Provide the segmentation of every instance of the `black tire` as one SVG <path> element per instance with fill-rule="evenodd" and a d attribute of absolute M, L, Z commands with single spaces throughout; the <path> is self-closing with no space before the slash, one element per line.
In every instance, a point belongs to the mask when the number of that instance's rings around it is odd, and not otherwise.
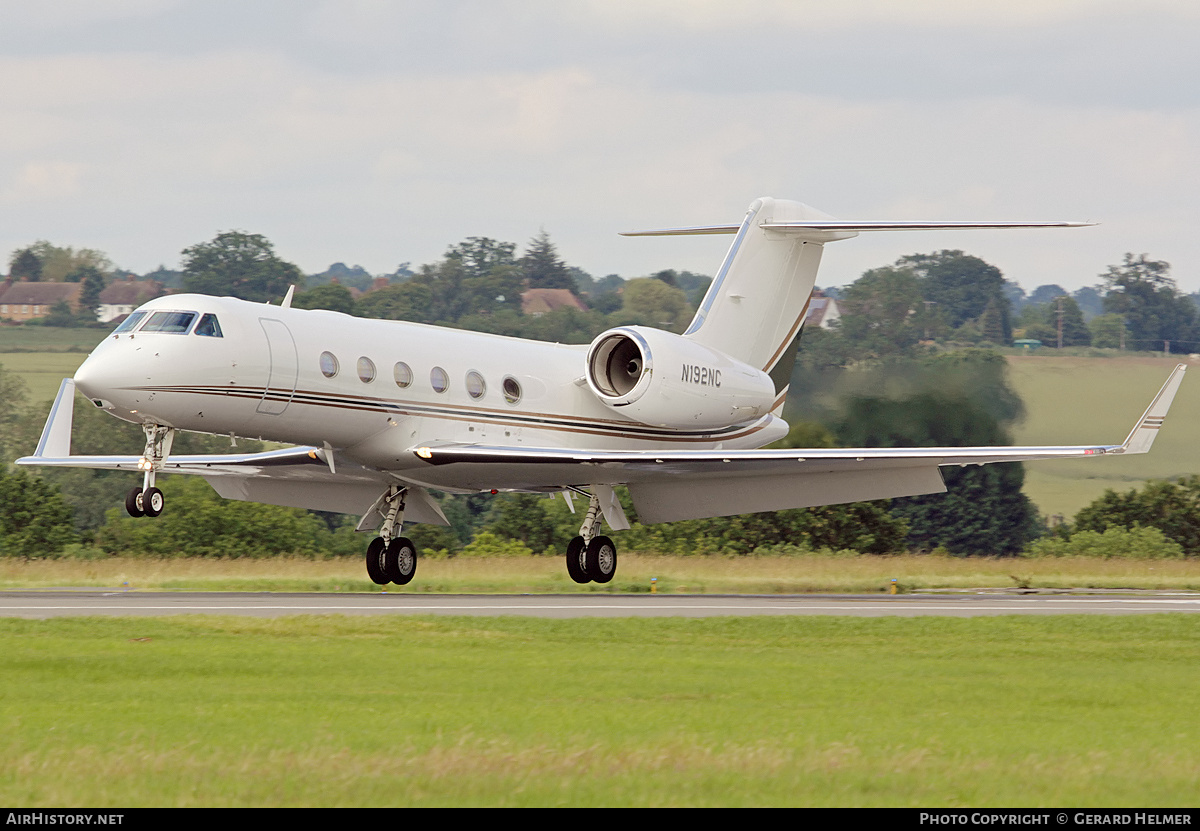
<path fill-rule="evenodd" d="M 367 549 L 366 556 L 366 566 L 368 575 L 373 582 L 379 585 L 384 585 L 390 581 L 384 569 L 386 546 L 381 537 L 377 537 L 372 540 Z"/>
<path fill-rule="evenodd" d="M 615 545 L 610 538 L 603 536 L 597 536 L 588 544 L 584 557 L 584 568 L 591 580 L 597 583 L 607 583 L 613 579 L 617 565 L 617 553 Z"/>
<path fill-rule="evenodd" d="M 417 562 L 417 553 L 414 543 L 409 539 L 402 536 L 393 540 L 388 544 L 384 557 L 384 570 L 390 581 L 399 585 L 404 585 L 410 582 L 415 574 Z"/>
<path fill-rule="evenodd" d="M 156 517 L 161 514 L 165 505 L 165 501 L 162 491 L 156 487 L 150 487 L 143 494 L 141 502 L 145 515 L 149 517 Z"/>
<path fill-rule="evenodd" d="M 569 542 L 566 553 L 566 563 L 568 574 L 575 583 L 585 584 L 591 582 L 584 565 L 584 556 L 586 545 L 581 536 L 576 536 Z"/>
<path fill-rule="evenodd" d="M 145 512 L 142 507 L 142 499 L 143 493 L 141 488 L 134 488 L 128 492 L 125 501 L 125 508 L 128 514 L 132 517 L 140 517 L 144 516 Z"/>

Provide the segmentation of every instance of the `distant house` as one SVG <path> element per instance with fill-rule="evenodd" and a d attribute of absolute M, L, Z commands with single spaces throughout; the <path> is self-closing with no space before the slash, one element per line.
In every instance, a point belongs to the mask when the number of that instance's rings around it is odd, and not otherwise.
<path fill-rule="evenodd" d="M 573 308 L 586 312 L 586 308 L 569 289 L 533 288 L 522 292 L 522 312 L 527 315 L 539 316 L 563 307 Z"/>
<path fill-rule="evenodd" d="M 840 319 L 840 311 L 835 298 L 827 297 L 819 290 L 815 290 L 810 300 L 805 322 L 805 326 L 815 326 L 825 329 L 831 328 L 834 322 Z"/>
<path fill-rule="evenodd" d="M 99 322 L 109 322 L 128 314 L 147 301 L 164 294 L 163 283 L 152 280 L 131 280 L 115 280 L 101 292 L 97 318 Z"/>
<path fill-rule="evenodd" d="M 11 281 L 11 279 L 0 285 L 0 318 L 6 318 L 13 321 L 26 321 L 46 316 L 54 305 L 61 301 L 66 301 L 73 311 L 77 311 L 82 287 L 81 283 Z"/>

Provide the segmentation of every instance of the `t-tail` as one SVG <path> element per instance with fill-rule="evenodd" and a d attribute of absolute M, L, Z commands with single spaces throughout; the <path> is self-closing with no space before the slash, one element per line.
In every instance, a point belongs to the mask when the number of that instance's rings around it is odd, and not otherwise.
<path fill-rule="evenodd" d="M 1074 227 L 1092 224 L 1085 222 L 942 222 L 842 221 L 802 203 L 765 197 L 753 201 L 740 225 L 717 225 L 630 232 L 626 236 L 734 234 L 734 240 L 684 336 L 769 373 L 775 386 L 776 402 L 773 412 L 780 412 L 786 396 L 825 243 L 857 236 L 858 232 L 884 230 L 930 230 Z"/>

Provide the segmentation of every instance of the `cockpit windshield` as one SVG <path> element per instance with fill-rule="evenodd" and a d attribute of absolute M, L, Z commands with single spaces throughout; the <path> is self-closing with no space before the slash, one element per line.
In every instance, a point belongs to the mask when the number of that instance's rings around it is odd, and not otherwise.
<path fill-rule="evenodd" d="M 202 316 L 194 331 L 194 335 L 220 338 L 223 337 L 220 325 L 215 314 L 207 313 Z"/>
<path fill-rule="evenodd" d="M 135 311 L 127 316 L 114 331 L 114 334 L 118 334 L 131 331 L 137 327 L 140 322 L 144 319 L 147 313 L 142 311 Z"/>
<path fill-rule="evenodd" d="M 152 313 L 150 318 L 140 330 L 142 332 L 153 332 L 173 334 L 185 334 L 197 316 L 196 312 L 180 311 L 161 311 Z"/>

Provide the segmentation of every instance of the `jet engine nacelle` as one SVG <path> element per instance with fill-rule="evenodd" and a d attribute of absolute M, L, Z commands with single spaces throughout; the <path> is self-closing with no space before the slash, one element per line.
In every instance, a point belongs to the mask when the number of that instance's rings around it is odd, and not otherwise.
<path fill-rule="evenodd" d="M 593 393 L 605 404 L 646 425 L 683 429 L 721 428 L 768 414 L 776 397 L 773 383 L 767 374 L 722 353 L 671 333 L 639 326 L 613 328 L 597 336 L 588 350 L 586 380 Z"/>

